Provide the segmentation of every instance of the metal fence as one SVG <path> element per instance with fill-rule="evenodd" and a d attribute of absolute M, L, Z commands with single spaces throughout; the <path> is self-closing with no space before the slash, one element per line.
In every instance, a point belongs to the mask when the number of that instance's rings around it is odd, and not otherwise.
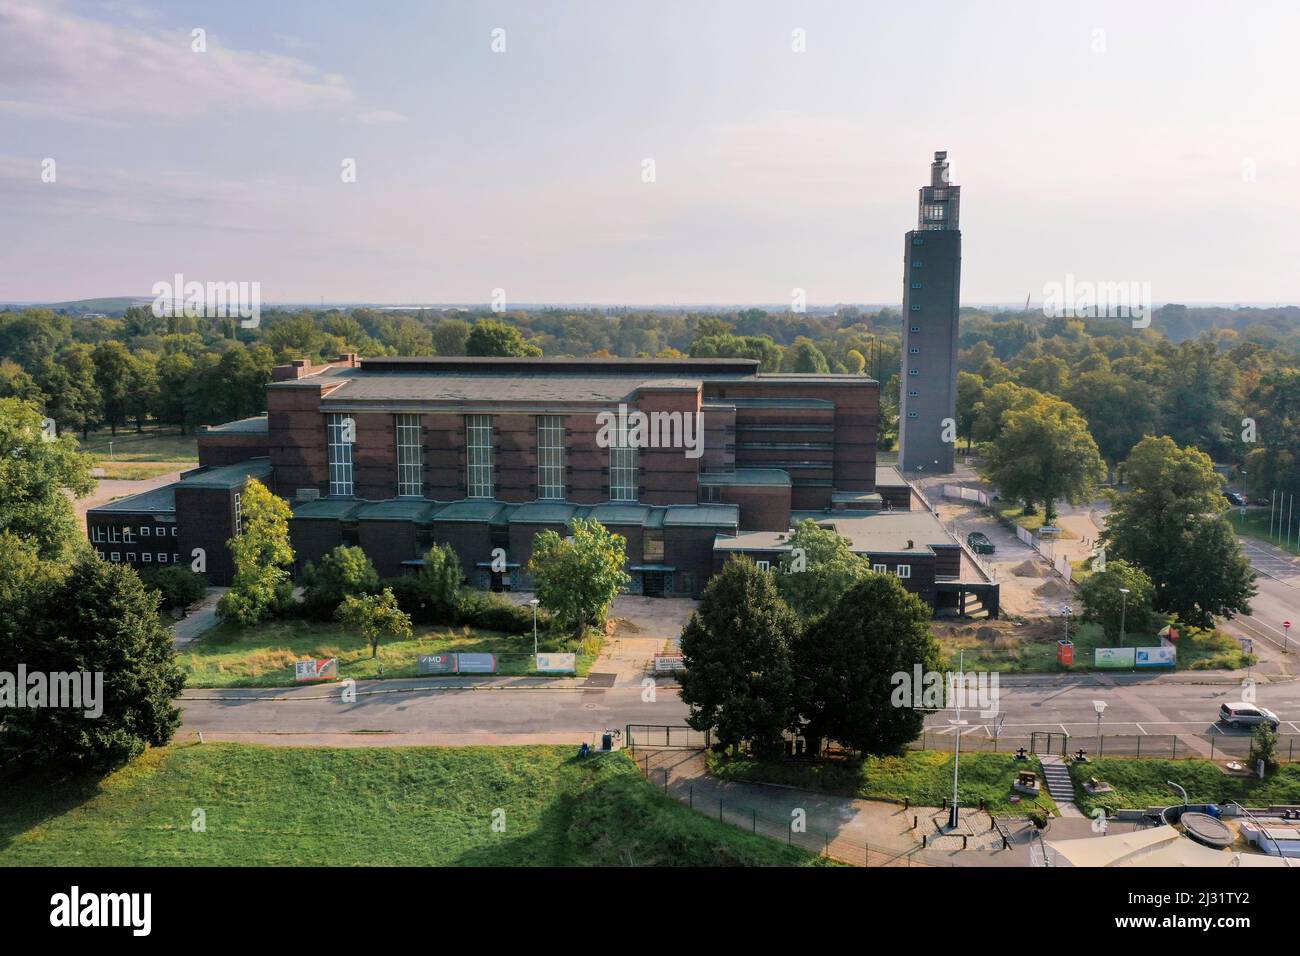
<path fill-rule="evenodd" d="M 698 812 L 711 818 L 808 852 L 853 865 L 872 867 L 897 866 L 958 866 L 934 852 L 927 854 L 925 846 L 886 845 L 879 843 L 868 844 L 822 829 L 808 829 L 793 816 L 789 819 L 774 818 L 740 802 L 725 800 L 696 785 L 698 775 L 680 773 L 675 768 L 686 756 L 675 742 L 671 750 L 642 743 L 639 750 L 628 744 L 634 761 L 648 782 Z M 636 739 L 629 732 L 629 741 Z"/>
<path fill-rule="evenodd" d="M 1202 734 L 1177 734 L 1147 735 L 1125 734 L 1077 736 L 1060 733 L 1036 735 L 1005 735 L 994 737 L 972 734 L 961 736 L 961 751 L 976 753 L 1014 753 L 1023 747 L 1026 751 L 1071 756 L 1081 749 L 1091 757 L 1135 757 L 1177 759 L 1248 759 L 1253 739 L 1250 735 Z M 956 736 L 951 733 L 927 732 L 910 745 L 910 749 L 952 751 L 956 748 Z M 1275 758 L 1282 763 L 1294 763 L 1300 756 L 1300 735 L 1279 735 Z"/>

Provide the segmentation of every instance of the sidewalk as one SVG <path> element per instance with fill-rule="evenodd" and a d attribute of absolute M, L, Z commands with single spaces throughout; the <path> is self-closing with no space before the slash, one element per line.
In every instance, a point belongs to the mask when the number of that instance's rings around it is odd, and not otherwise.
<path fill-rule="evenodd" d="M 180 652 L 199 639 L 203 634 L 217 625 L 216 606 L 221 597 L 227 592 L 229 588 L 209 588 L 204 598 L 190 610 L 186 617 L 176 620 L 172 626 L 174 648 Z"/>

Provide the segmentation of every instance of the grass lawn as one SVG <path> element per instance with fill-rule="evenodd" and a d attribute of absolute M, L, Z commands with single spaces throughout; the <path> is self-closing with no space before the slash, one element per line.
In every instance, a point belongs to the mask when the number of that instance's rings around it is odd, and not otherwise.
<path fill-rule="evenodd" d="M 819 861 L 807 853 L 698 814 L 645 782 L 626 753 L 579 760 L 573 747 L 361 748 L 280 748 L 218 743 L 169 747 L 149 752 L 101 781 L 74 783 L 30 779 L 6 782 L 0 809 L 0 866 L 293 865 L 508 866 L 809 865 Z M 205 832 L 192 832 L 196 809 L 204 811 Z"/>
<path fill-rule="evenodd" d="M 90 432 L 85 440 L 80 441 L 80 450 L 95 456 L 99 465 L 110 460 L 109 443 L 112 443 L 112 462 L 186 462 L 192 465 L 198 462 L 197 439 L 193 434 L 181 435 L 177 428 L 148 425 L 138 434 L 132 424 L 120 429 L 115 437 L 108 428 Z"/>
<path fill-rule="evenodd" d="M 287 619 L 244 628 L 228 623 L 214 628 L 177 658 L 190 687 L 277 687 L 294 685 L 294 661 L 310 658 L 338 657 L 340 678 L 364 679 L 377 678 L 382 664 L 384 678 L 417 677 L 419 655 L 455 652 L 497 653 L 499 673 L 509 675 L 533 674 L 532 635 L 511 635 L 462 627 L 414 625 L 411 640 L 381 643 L 377 658 L 371 658 L 370 646 L 362 636 L 340 624 Z M 599 638 L 588 638 L 578 656 L 578 676 L 586 676 L 600 651 Z M 543 651 L 576 651 L 575 642 L 543 634 L 538 647 Z"/>
<path fill-rule="evenodd" d="M 190 470 L 195 466 L 195 462 L 141 462 L 100 460 L 96 467 L 103 468 L 105 479 L 128 480 L 144 480 L 175 472 Z"/>
<path fill-rule="evenodd" d="M 1288 543 L 1285 533 L 1285 514 L 1281 519 L 1274 513 L 1272 524 L 1273 533 L 1270 537 L 1270 516 L 1268 507 L 1262 508 L 1248 508 L 1244 519 L 1235 508 L 1225 515 L 1235 533 L 1244 537 L 1252 538 L 1270 543 L 1282 550 L 1295 554 L 1300 554 L 1300 534 L 1293 519 Z"/>
<path fill-rule="evenodd" d="M 1045 523 L 1042 513 L 1027 515 L 1023 514 L 1022 506 L 1018 504 L 1012 504 L 1008 506 L 1004 502 L 994 505 L 996 512 L 1006 521 L 1024 528 L 1030 532 L 1037 532 Z M 1066 529 L 1062 528 L 1055 538 L 1061 540 L 1078 538 L 1078 535 Z"/>
<path fill-rule="evenodd" d="M 1068 667 L 1057 663 L 1057 642 L 1064 634 L 1063 624 L 1059 621 L 1036 622 L 1018 627 L 992 622 L 985 626 L 970 625 L 939 630 L 937 636 L 944 670 L 956 670 L 960 650 L 965 652 L 965 669 L 1013 673 L 1077 672 L 1094 671 L 1095 648 L 1114 646 L 1118 643 L 1106 638 L 1099 624 L 1071 624 L 1070 637 L 1074 644 L 1074 664 Z M 1178 643 L 1176 670 L 1242 669 L 1256 662 L 1253 655 L 1245 654 L 1235 639 L 1221 632 L 1186 629 Z M 1129 633 L 1125 639 L 1125 646 L 1158 646 L 1161 640 L 1156 636 Z"/>
<path fill-rule="evenodd" d="M 953 755 L 947 752 L 910 750 L 902 756 L 814 762 L 795 760 L 763 761 L 745 757 L 735 759 L 712 752 L 709 756 L 709 771 L 722 780 L 775 783 L 846 796 L 897 802 L 910 801 L 912 805 L 942 806 L 951 801 Z M 964 805 L 976 806 L 982 798 L 987 808 L 996 813 L 1026 814 L 1037 808 L 1054 814 L 1056 805 L 1045 790 L 1036 801 L 1011 802 L 1016 772 L 1030 768 L 1039 774 L 1042 786 L 1041 768 L 1037 760 L 1017 761 L 1009 754 L 963 753 L 959 770 L 959 797 Z"/>
<path fill-rule="evenodd" d="M 1070 764 L 1070 772 L 1076 784 L 1077 803 L 1087 815 L 1097 806 L 1112 811 L 1118 809 L 1137 809 L 1181 803 L 1181 797 L 1166 783 L 1173 780 L 1187 790 L 1189 803 L 1205 803 L 1235 800 L 1249 807 L 1267 805 L 1300 803 L 1300 764 L 1286 764 L 1262 781 L 1252 777 L 1227 776 L 1214 762 L 1206 760 L 1164 760 L 1117 758 L 1102 758 L 1083 764 Z M 1082 786 L 1092 776 L 1113 786 L 1114 792 L 1090 796 Z"/>

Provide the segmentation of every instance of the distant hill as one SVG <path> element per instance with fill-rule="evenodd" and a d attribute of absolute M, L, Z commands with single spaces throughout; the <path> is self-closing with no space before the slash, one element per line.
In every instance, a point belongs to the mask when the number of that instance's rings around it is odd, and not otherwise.
<path fill-rule="evenodd" d="M 23 308 L 47 308 L 53 311 L 73 315 L 85 313 L 102 313 L 110 315 L 122 315 L 130 306 L 151 304 L 154 298 L 146 296 L 124 296 L 96 298 L 50 303 L 17 303 L 10 305 L 0 305 L 0 311 L 7 309 L 19 310 Z"/>

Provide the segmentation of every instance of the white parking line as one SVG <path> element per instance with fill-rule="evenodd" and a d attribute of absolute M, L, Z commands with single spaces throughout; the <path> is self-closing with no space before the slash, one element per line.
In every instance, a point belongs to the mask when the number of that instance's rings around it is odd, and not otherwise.
<path fill-rule="evenodd" d="M 1147 735 L 1147 732 L 1139 722 L 1135 724 L 1143 735 Z"/>
<path fill-rule="evenodd" d="M 1300 733 L 1300 727 L 1298 727 L 1294 721 L 1285 721 L 1298 733 Z"/>

